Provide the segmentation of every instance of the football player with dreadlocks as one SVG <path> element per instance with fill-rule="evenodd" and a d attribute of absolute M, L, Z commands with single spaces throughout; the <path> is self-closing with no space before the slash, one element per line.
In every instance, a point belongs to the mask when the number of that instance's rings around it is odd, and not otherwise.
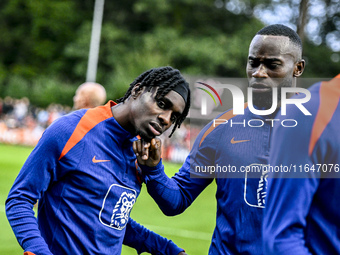
<path fill-rule="evenodd" d="M 173 132 L 180 125 L 187 115 L 190 104 L 190 93 L 188 84 L 179 71 L 171 67 L 162 67 L 149 70 L 142 74 L 132 83 L 125 96 L 118 100 L 118 104 L 110 100 L 106 105 L 90 109 L 79 110 L 58 119 L 47 129 L 22 168 L 9 193 L 6 203 L 7 218 L 25 254 L 29 255 L 72 254 L 121 254 L 122 244 L 135 248 L 138 253 L 147 252 L 154 254 L 186 254 L 183 249 L 176 246 L 172 241 L 162 237 L 138 224 L 130 218 L 130 212 L 141 190 L 142 182 L 136 167 L 136 158 L 131 145 L 138 135 L 148 142 L 165 131 L 174 123 Z M 39 199 L 37 220 L 34 215 L 33 206 Z"/>

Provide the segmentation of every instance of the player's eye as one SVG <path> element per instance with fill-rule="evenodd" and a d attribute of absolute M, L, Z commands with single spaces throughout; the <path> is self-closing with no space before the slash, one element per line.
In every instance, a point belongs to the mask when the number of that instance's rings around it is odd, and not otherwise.
<path fill-rule="evenodd" d="M 178 118 L 178 115 L 174 114 L 171 115 L 171 120 L 172 122 L 176 122 Z"/>
<path fill-rule="evenodd" d="M 248 63 L 251 67 L 255 67 L 259 66 L 259 61 L 253 60 L 254 59 L 250 59 L 249 58 Z"/>
<path fill-rule="evenodd" d="M 158 107 L 162 108 L 160 109 L 165 109 L 166 105 L 166 103 L 162 100 L 157 100 L 157 103 Z"/>
<path fill-rule="evenodd" d="M 270 63 L 269 66 L 272 70 L 273 69 L 277 68 L 280 64 L 278 63 L 273 62 L 275 63 Z"/>

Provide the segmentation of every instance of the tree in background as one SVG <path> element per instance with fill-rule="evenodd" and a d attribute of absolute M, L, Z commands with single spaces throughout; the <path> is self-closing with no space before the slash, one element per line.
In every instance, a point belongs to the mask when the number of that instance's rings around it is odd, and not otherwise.
<path fill-rule="evenodd" d="M 305 34 L 305 56 L 308 66 L 303 77 L 332 77 L 340 71 L 339 54 L 339 19 L 339 2 L 334 0 L 296 1 L 278 0 L 274 1 L 244 0 L 127 0 L 123 1 L 105 1 L 104 14 L 97 81 L 105 86 L 108 92 L 108 98 L 116 99 L 120 97 L 134 77 L 147 69 L 157 66 L 171 65 L 181 70 L 184 74 L 232 77 L 245 77 L 245 62 L 250 38 L 265 24 L 276 22 L 287 24 Z M 52 101 L 72 106 L 72 97 L 78 85 L 84 82 L 86 74 L 94 0 L 3 0 L 0 4 L 0 30 L 1 34 L 0 47 L 0 97 L 7 95 L 15 97 L 28 96 L 33 104 L 46 107 Z M 323 15 L 316 12 L 315 2 L 326 11 Z"/>
<path fill-rule="evenodd" d="M 304 43 L 304 56 L 307 61 L 308 67 L 303 77 L 332 77 L 339 72 L 340 64 L 340 2 L 337 0 L 304 0 L 298 1 L 276 0 L 269 6 L 257 5 L 257 16 L 263 21 L 267 23 L 269 22 L 284 23 L 296 29 Z M 265 17 L 258 15 L 265 12 L 273 13 Z M 320 68 L 320 63 L 322 63 L 322 68 Z"/>

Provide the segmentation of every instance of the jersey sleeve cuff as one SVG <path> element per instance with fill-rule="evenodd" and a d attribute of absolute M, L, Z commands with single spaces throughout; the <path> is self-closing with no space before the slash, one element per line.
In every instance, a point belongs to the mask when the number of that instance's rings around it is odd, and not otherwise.
<path fill-rule="evenodd" d="M 146 184 L 149 181 L 156 179 L 161 176 L 164 171 L 164 167 L 161 159 L 159 163 L 155 166 L 154 167 L 150 167 L 145 165 L 139 165 L 140 169 L 141 167 L 143 177 Z"/>
<path fill-rule="evenodd" d="M 184 252 L 185 250 L 181 248 L 180 248 L 171 240 L 169 240 L 168 246 L 169 244 L 168 250 L 168 254 L 178 255 L 180 252 Z"/>

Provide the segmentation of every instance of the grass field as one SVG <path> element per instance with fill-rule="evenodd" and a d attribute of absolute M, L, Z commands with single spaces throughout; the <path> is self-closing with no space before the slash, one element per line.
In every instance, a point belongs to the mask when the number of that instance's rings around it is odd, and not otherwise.
<path fill-rule="evenodd" d="M 131 213 L 131 217 L 138 222 L 152 230 L 172 240 L 179 246 L 185 249 L 188 254 L 201 255 L 207 254 L 211 238 L 215 223 L 216 205 L 215 195 L 216 187 L 215 182 L 207 188 L 185 212 L 180 215 L 173 217 L 164 216 L 156 204 L 148 194 L 144 185 L 141 193 Z M 0 230 L 0 255 L 9 255 L 22 254 L 22 250 L 15 238 L 7 220 L 5 214 L 5 208 L 4 204 L 9 190 L 13 183 L 22 165 L 33 148 L 26 147 L 5 145 L 0 144 Z M 166 173 L 171 176 L 179 169 L 180 165 L 165 162 Z M 135 255 L 136 251 L 124 245 L 122 255 Z"/>

